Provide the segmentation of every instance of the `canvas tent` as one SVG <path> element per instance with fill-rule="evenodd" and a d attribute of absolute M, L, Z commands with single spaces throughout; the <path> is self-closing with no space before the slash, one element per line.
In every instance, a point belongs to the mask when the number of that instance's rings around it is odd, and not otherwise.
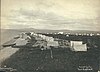
<path fill-rule="evenodd" d="M 81 44 L 83 45 L 74 45 L 73 47 L 74 51 L 87 51 L 87 47 L 86 44 Z"/>
<path fill-rule="evenodd" d="M 27 44 L 28 43 L 27 40 L 20 38 L 15 41 L 17 47 L 18 46 L 22 46 Z"/>
<path fill-rule="evenodd" d="M 70 42 L 71 44 L 71 50 L 74 51 L 87 51 L 87 45 L 86 44 L 82 44 L 82 41 L 72 41 Z"/>

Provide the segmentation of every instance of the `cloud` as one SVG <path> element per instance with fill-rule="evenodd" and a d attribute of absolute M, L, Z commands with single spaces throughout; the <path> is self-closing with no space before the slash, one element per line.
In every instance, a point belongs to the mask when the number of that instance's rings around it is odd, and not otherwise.
<path fill-rule="evenodd" d="M 55 4 L 55 3 L 49 0 L 41 0 L 43 1 L 40 0 L 38 1 L 36 1 L 36 5 L 41 6 L 45 8 L 50 8 L 56 5 Z"/>
<path fill-rule="evenodd" d="M 48 12 L 37 10 L 23 10 L 21 9 L 16 11 L 20 13 L 15 15 L 17 16 L 13 15 L 15 16 L 10 16 L 9 19 L 13 21 L 22 22 L 28 22 L 29 21 L 31 22 L 34 21 L 32 22 L 37 21 L 41 23 L 54 24 L 70 24 L 75 23 L 75 21 L 67 19 L 66 17 L 60 16 L 54 13 L 50 12 L 46 13 Z"/>
<path fill-rule="evenodd" d="M 100 22 L 98 18 L 96 19 L 71 19 L 64 16 L 61 16 L 52 12 L 48 12 L 41 10 L 34 10 L 22 9 L 23 8 L 16 10 L 12 10 L 11 13 L 12 13 L 11 15 L 6 17 L 9 21 L 10 21 L 8 25 L 9 25 L 9 28 L 15 28 L 13 27 L 20 28 L 25 28 L 29 27 L 27 28 L 33 28 L 31 27 L 39 29 L 45 29 L 43 28 L 48 29 L 74 29 L 72 30 L 80 29 L 87 30 L 85 29 L 90 30 L 94 30 L 92 29 L 97 30 L 99 30 L 100 26 L 99 25 Z"/>

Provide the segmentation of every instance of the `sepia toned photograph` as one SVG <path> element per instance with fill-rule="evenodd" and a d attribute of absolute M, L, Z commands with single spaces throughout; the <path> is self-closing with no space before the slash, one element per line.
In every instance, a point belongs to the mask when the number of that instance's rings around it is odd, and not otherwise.
<path fill-rule="evenodd" d="M 100 72 L 100 0 L 0 0 L 0 10 L 0 58 L 0 72 Z"/>

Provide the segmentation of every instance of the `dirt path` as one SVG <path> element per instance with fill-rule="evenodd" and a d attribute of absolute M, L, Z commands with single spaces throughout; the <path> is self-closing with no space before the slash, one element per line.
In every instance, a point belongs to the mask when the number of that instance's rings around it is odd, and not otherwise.
<path fill-rule="evenodd" d="M 8 48 L 1 49 L 0 52 L 0 66 L 1 64 L 4 60 L 8 58 L 12 55 L 19 50 L 19 48 L 15 48 L 7 47 Z"/>

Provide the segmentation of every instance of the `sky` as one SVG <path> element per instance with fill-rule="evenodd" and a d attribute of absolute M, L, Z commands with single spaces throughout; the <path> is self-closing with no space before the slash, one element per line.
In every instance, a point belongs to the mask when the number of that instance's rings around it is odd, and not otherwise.
<path fill-rule="evenodd" d="M 1 28 L 14 29 L 14 28 L 17 29 L 28 28 L 43 29 L 60 30 L 66 29 L 69 30 L 87 30 L 96 31 L 100 31 L 100 0 L 1 0 Z"/>

